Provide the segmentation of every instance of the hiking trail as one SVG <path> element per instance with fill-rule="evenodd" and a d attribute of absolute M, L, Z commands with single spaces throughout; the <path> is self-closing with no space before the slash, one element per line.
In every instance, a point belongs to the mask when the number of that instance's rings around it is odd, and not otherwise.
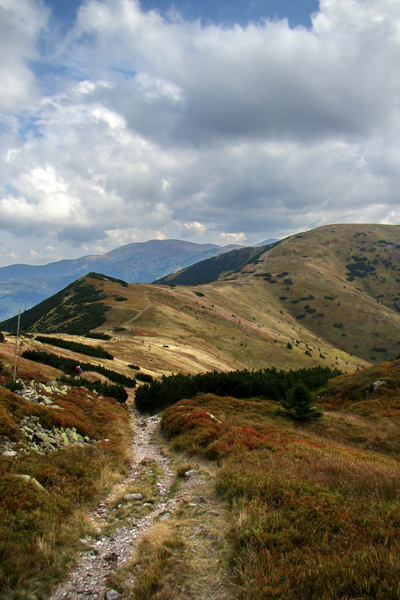
<path fill-rule="evenodd" d="M 185 559 L 187 575 L 183 584 L 181 580 L 175 586 L 172 600 L 233 600 L 233 590 L 224 541 L 227 527 L 226 508 L 214 490 L 214 465 L 197 464 L 190 457 L 190 467 L 177 484 L 175 459 L 163 454 L 158 431 L 160 416 L 143 416 L 134 411 L 134 434 L 132 440 L 132 461 L 127 474 L 98 505 L 90 515 L 95 524 L 96 534 L 81 540 L 82 548 L 78 561 L 67 580 L 55 589 L 47 600 L 129 600 L 130 590 L 135 583 L 135 576 L 127 574 L 122 593 L 111 588 L 107 578 L 123 569 L 132 559 L 140 543 L 155 524 L 172 519 L 177 535 L 185 537 L 185 545 L 177 560 Z M 158 492 L 155 502 L 145 502 L 141 493 L 129 493 L 151 464 L 158 466 L 156 487 Z"/>

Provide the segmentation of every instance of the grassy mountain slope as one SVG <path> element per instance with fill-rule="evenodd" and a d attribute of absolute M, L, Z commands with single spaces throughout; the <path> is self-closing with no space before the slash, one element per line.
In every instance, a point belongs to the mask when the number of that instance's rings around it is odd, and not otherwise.
<path fill-rule="evenodd" d="M 197 372 L 212 369 L 260 368 L 273 365 L 283 369 L 322 364 L 350 371 L 359 366 L 397 356 L 400 350 L 399 274 L 400 264 L 399 227 L 378 225 L 334 225 L 293 236 L 271 247 L 235 251 L 188 268 L 182 275 L 197 283 L 196 274 L 203 278 L 208 265 L 220 264 L 213 272 L 220 278 L 206 284 L 191 286 L 128 284 L 110 277 L 95 275 L 87 276 L 21 316 L 24 329 L 43 332 L 83 333 L 93 328 L 113 335 L 106 348 L 114 355 L 122 354 L 124 361 L 137 363 L 136 356 L 150 372 Z"/>
<path fill-rule="evenodd" d="M 0 597 L 5 600 L 21 598 L 48 599 L 52 587 L 73 564 L 81 549 L 79 539 L 95 528 L 88 512 L 94 505 L 126 471 L 129 463 L 129 450 L 131 431 L 127 410 L 111 399 L 80 388 L 68 388 L 59 384 L 41 387 L 48 404 L 40 404 L 15 395 L 2 386 L 12 371 L 12 359 L 9 342 L 0 345 L 0 563 Z M 18 374 L 26 382 L 48 382 L 58 375 L 55 369 L 21 359 Z M 39 450 L 38 442 L 48 444 Z"/>
<path fill-rule="evenodd" d="M 208 460 L 222 459 L 216 478 L 217 490 L 230 506 L 229 523 L 233 576 L 242 600 L 304 600 L 360 599 L 394 600 L 399 598 L 398 579 L 400 572 L 398 556 L 398 504 L 400 496 L 398 455 L 400 450 L 399 395 L 393 390 L 400 385 L 399 361 L 331 380 L 319 394 L 323 396 L 324 414 L 320 421 L 300 425 L 282 417 L 273 401 L 250 398 L 246 400 L 205 394 L 176 403 L 163 413 L 162 428 L 176 451 L 197 454 Z M 361 413 L 359 407 L 366 390 L 370 395 L 370 408 Z M 327 408 L 337 394 L 344 398 L 343 404 Z M 396 413 L 386 410 L 389 389 L 391 389 L 391 407 Z M 383 377 L 386 383 L 376 387 L 377 377 Z"/>
<path fill-rule="evenodd" d="M 225 458 L 221 467 L 215 466 L 219 497 L 230 506 L 228 521 L 231 570 L 243 600 L 287 600 L 347 598 L 399 599 L 398 520 L 400 427 L 400 362 L 383 362 L 364 369 L 368 362 L 355 356 L 359 351 L 370 357 L 370 338 L 375 347 L 387 346 L 387 352 L 375 351 L 376 358 L 396 351 L 399 329 L 396 294 L 399 263 L 397 243 L 399 228 L 367 225 L 322 228 L 292 237 L 235 266 L 236 273 L 223 271 L 219 280 L 196 286 L 131 284 L 93 272 L 21 316 L 24 331 L 40 331 L 96 346 L 98 342 L 81 335 L 90 329 L 110 335 L 100 344 L 115 357 L 111 367 L 124 375 L 163 374 L 277 366 L 285 369 L 323 365 L 352 372 L 329 381 L 315 396 L 325 415 L 316 422 L 299 424 L 285 418 L 271 398 L 238 399 L 204 394 L 175 404 L 165 412 L 162 423 L 167 447 L 179 450 L 180 461 L 191 461 L 194 452 L 204 459 Z M 78 492 L 80 504 L 92 501 L 110 485 L 109 474 L 125 467 L 124 450 L 128 445 L 127 420 L 119 407 L 83 391 L 68 391 L 58 411 L 17 400 L 0 386 L 1 442 L 17 435 L 21 417 L 29 412 L 46 424 L 62 418 L 67 426 L 91 427 L 93 439 L 104 440 L 92 447 L 58 451 L 57 458 L 28 454 L 17 459 L 0 455 L 1 509 L 16 517 L 7 520 L 1 536 L 7 545 L 5 568 L 8 586 L 25 585 L 39 597 L 69 561 L 85 514 L 72 512 Z M 186 576 L 181 557 L 212 514 L 201 512 L 198 500 L 181 506 L 168 522 L 172 540 L 178 539 L 175 523 L 189 511 L 198 533 L 148 558 L 148 582 L 157 582 L 157 599 L 168 600 L 172 593 L 162 590 L 161 560 L 168 555 L 168 574 Z M 26 380 L 56 378 L 56 369 L 20 358 L 18 373 Z M 79 361 L 87 359 L 81 354 L 22 336 L 23 348 L 45 349 Z M 0 344 L 0 358 L 12 369 L 15 339 L 6 337 L 6 344 Z M 20 474 L 32 476 L 50 490 L 50 496 L 17 479 Z M 74 533 L 68 538 L 61 526 L 63 514 L 69 519 Z M 343 349 L 343 344 L 358 344 L 353 357 Z M 38 541 L 25 534 L 29 525 L 40 534 Z M 34 557 L 27 568 L 16 557 Z M 135 561 L 135 568 L 145 569 L 145 561 Z M 43 543 L 48 535 L 56 551 Z M 110 366 L 105 358 L 94 362 Z M 36 574 L 42 563 L 46 571 Z"/>
<path fill-rule="evenodd" d="M 29 308 L 87 273 L 95 271 L 134 282 L 148 282 L 201 260 L 234 249 L 236 244 L 223 247 L 212 244 L 199 244 L 178 240 L 152 240 L 142 243 L 131 243 L 101 255 L 86 256 L 75 259 L 59 261 L 37 266 L 18 264 L 0 268 L 0 320 L 9 317 L 20 309 Z"/>
<path fill-rule="evenodd" d="M 111 336 L 110 340 L 102 342 L 102 346 L 121 362 L 121 367 L 125 369 L 127 364 L 133 363 L 153 374 L 177 372 L 200 372 L 215 369 L 224 370 L 273 366 L 281 368 L 311 367 L 320 364 L 351 370 L 363 365 L 363 361 L 337 350 L 304 328 L 289 314 L 283 313 L 281 303 L 268 290 L 268 285 L 260 277 L 241 282 L 217 282 L 193 288 L 188 286 L 174 288 L 147 284 L 125 284 L 107 277 L 91 274 L 70 285 L 63 291 L 22 315 L 21 324 L 26 331 L 53 333 L 83 333 L 92 328 Z M 15 332 L 15 318 L 12 323 Z"/>
<path fill-rule="evenodd" d="M 192 285 L 202 282 L 205 272 L 213 272 L 221 282 L 254 285 L 257 278 L 265 282 L 265 302 L 270 302 L 272 297 L 281 304 L 281 309 L 295 318 L 298 323 L 341 350 L 374 362 L 397 356 L 400 350 L 400 243 L 400 227 L 381 225 L 333 225 L 323 227 L 290 237 L 271 247 L 262 249 L 260 256 L 251 258 L 245 262 L 237 261 L 233 272 L 226 273 L 222 267 L 217 274 L 214 261 L 206 260 L 162 280 L 163 283 L 185 284 L 188 280 Z M 226 264 L 232 263 L 239 254 L 232 252 L 221 257 Z"/>
<path fill-rule="evenodd" d="M 361 357 L 373 363 L 397 356 L 400 349 L 400 243 L 400 227 L 380 225 L 336 225 L 324 227 L 292 237 L 269 252 L 264 258 L 264 264 L 259 266 L 271 273 L 269 286 L 274 295 L 279 298 L 284 308 L 306 327 L 338 348 Z"/>
<path fill-rule="evenodd" d="M 197 285 L 207 283 L 214 281 L 224 275 L 227 276 L 236 272 L 245 265 L 257 260 L 264 252 L 275 245 L 275 243 L 268 246 L 257 248 L 248 247 L 232 251 L 207 259 L 201 261 L 187 268 L 157 280 L 155 283 L 181 285 Z"/>

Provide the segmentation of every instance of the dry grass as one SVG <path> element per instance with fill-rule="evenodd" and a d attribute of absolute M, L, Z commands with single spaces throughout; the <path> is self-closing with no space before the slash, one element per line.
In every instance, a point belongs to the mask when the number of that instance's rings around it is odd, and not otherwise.
<path fill-rule="evenodd" d="M 113 294 L 117 292 L 114 284 L 104 281 L 95 280 L 97 286 L 109 296 L 103 301 L 113 308 L 106 315 L 106 322 L 98 329 L 112 335 L 112 340 L 100 342 L 104 348 L 114 356 L 113 369 L 132 377 L 128 364 L 135 362 L 144 372 L 155 375 L 177 372 L 193 373 L 211 370 L 228 370 L 246 368 L 261 368 L 274 365 L 280 368 L 312 367 L 320 364 L 333 365 L 345 370 L 353 370 L 364 362 L 333 347 L 321 337 L 309 331 L 286 310 L 282 310 L 282 303 L 274 294 L 267 283 L 260 278 L 245 278 L 245 282 L 216 282 L 201 287 L 204 296 L 200 298 L 196 294 L 197 288 L 183 286 L 174 288 L 144 284 L 132 284 L 123 291 L 128 301 L 121 303 L 115 302 Z M 97 343 L 81 336 L 62 334 L 63 338 L 86 343 Z M 65 349 L 57 349 L 60 355 L 81 360 L 80 356 Z M 36 348 L 39 344 L 30 339 L 24 339 L 25 348 Z M 109 368 L 111 362 L 98 359 L 98 363 Z M 292 342 L 293 349 L 288 351 L 287 342 Z M 20 367 L 29 368 L 26 360 Z M 305 354 L 308 345 L 311 356 Z M 12 342 L 6 344 L 11 350 Z M 325 357 L 324 361 L 320 357 L 321 352 Z"/>
<path fill-rule="evenodd" d="M 126 410 L 114 402 L 100 399 L 89 392 L 73 389 L 59 403 L 63 409 L 57 411 L 35 404 L 30 403 L 0 388 L 0 406 L 7 417 L 3 431 L 4 439 L 12 439 L 21 418 L 26 415 L 35 415 L 45 427 L 60 426 L 69 427 L 73 426 L 99 440 L 98 444 L 87 446 L 71 446 L 53 451 L 41 453 L 32 451 L 14 458 L 0 457 L 0 597 L 6 600 L 27 600 L 34 597 L 38 600 L 47 597 L 53 585 L 63 577 L 72 564 L 79 550 L 79 537 L 89 534 L 93 525 L 86 515 L 89 508 L 122 476 L 129 462 L 127 453 L 130 426 Z M 22 474 L 29 476 L 40 483 L 40 487 L 18 476 Z"/>
<path fill-rule="evenodd" d="M 171 522 L 165 523 L 159 523 L 152 527 L 142 540 L 135 558 L 116 574 L 110 577 L 109 584 L 124 592 L 124 596 L 130 600 L 168 600 L 172 598 L 179 600 L 187 599 L 186 595 L 181 595 L 181 590 L 185 577 L 186 563 L 179 558 L 185 545 L 183 539 L 177 536 L 175 523 Z M 134 585 L 128 587 L 125 582 L 133 576 L 135 580 Z"/>
<path fill-rule="evenodd" d="M 161 514 L 160 518 L 142 538 L 132 560 L 122 569 L 110 577 L 109 585 L 119 590 L 125 599 L 134 600 L 168 600 L 172 598 L 182 600 L 190 600 L 194 598 L 233 598 L 233 590 L 228 584 L 230 572 L 227 510 L 224 501 L 214 492 L 214 469 L 210 469 L 196 458 L 190 463 L 185 462 L 185 456 L 174 453 L 169 456 L 177 471 L 177 478 L 173 488 L 177 503 L 172 512 Z M 189 478 L 183 478 L 178 475 L 189 468 L 194 468 L 197 474 Z"/>
<path fill-rule="evenodd" d="M 400 598 L 400 590 L 397 584 L 400 575 L 398 506 L 400 494 L 399 462 L 382 454 L 357 448 L 355 442 L 343 443 L 344 432 L 340 425 L 337 437 L 342 443 L 335 439 L 335 420 L 328 416 L 318 424 L 298 427 L 275 416 L 268 404 L 204 395 L 166 409 L 163 421 L 164 428 L 174 443 L 188 451 L 224 459 L 217 480 L 218 490 L 231 504 L 231 538 L 234 548 L 232 558 L 237 575 L 236 582 L 241 600 L 305 600 L 334 600 L 355 598 L 389 600 Z M 351 424 L 366 434 L 365 422 L 356 419 Z M 210 412 L 222 422 L 217 428 L 213 420 L 205 417 Z M 375 421 L 375 430 L 379 430 L 379 422 Z M 324 438 L 326 429 L 330 435 Z"/>
<path fill-rule="evenodd" d="M 154 460 L 141 466 L 134 481 L 117 487 L 110 502 L 111 514 L 104 532 L 111 534 L 117 526 L 119 529 L 125 520 L 127 524 L 132 518 L 140 518 L 149 513 L 153 510 L 153 506 L 159 499 L 159 491 L 157 486 L 157 482 L 162 471 L 158 462 Z M 136 500 L 126 497 L 130 494 L 140 494 L 141 498 Z"/>

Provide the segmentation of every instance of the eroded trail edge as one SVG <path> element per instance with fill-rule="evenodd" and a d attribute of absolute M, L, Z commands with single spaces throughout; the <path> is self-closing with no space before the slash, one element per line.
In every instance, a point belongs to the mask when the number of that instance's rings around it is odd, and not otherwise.
<path fill-rule="evenodd" d="M 70 575 L 69 580 L 59 586 L 48 600 L 81 600 L 103 598 L 107 590 L 106 580 L 110 573 L 122 567 L 131 556 L 142 535 L 151 525 L 154 519 L 163 513 L 174 509 L 176 499 L 167 500 L 166 496 L 174 479 L 174 475 L 169 465 L 168 459 L 162 455 L 156 444 L 151 441 L 159 422 L 158 416 L 145 418 L 135 415 L 135 433 L 132 441 L 133 447 L 133 457 L 129 472 L 125 479 L 114 487 L 112 491 L 91 514 L 97 530 L 97 535 L 81 540 L 83 548 L 78 563 Z M 140 493 L 129 493 L 129 488 L 136 485 L 141 471 L 145 471 L 154 460 L 160 465 L 162 472 L 157 485 L 160 500 L 155 504 L 145 503 Z M 129 503 L 137 505 L 145 514 L 141 516 L 124 517 L 123 507 Z"/>
<path fill-rule="evenodd" d="M 135 597 L 131 592 L 136 582 L 135 569 L 131 569 L 129 564 L 136 555 L 141 542 L 165 521 L 175 539 L 181 538 L 185 542 L 171 559 L 174 563 L 165 582 L 160 582 L 160 587 L 165 587 L 165 598 L 172 598 L 182 600 L 231 600 L 235 595 L 233 590 L 226 543 L 228 522 L 226 505 L 214 492 L 215 465 L 190 458 L 190 464 L 181 458 L 163 453 L 160 447 L 159 416 L 146 417 L 134 412 L 134 435 L 132 441 L 132 461 L 128 474 L 97 507 L 91 514 L 95 533 L 81 540 L 82 550 L 79 559 L 68 580 L 57 587 L 48 600 L 128 600 Z M 118 592 L 114 591 L 111 582 L 116 574 L 123 583 Z M 177 471 L 181 473 L 181 477 L 177 477 Z"/>

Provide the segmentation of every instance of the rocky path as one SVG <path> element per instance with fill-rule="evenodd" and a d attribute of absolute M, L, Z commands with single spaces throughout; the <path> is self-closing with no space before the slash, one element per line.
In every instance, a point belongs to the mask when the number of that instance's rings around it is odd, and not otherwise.
<path fill-rule="evenodd" d="M 140 310 L 136 315 L 123 324 L 123 327 L 126 327 L 136 320 L 145 312 L 150 308 L 151 308 L 152 304 L 150 302 L 145 308 Z"/>
<path fill-rule="evenodd" d="M 184 541 L 172 559 L 169 572 L 166 576 L 168 589 L 160 597 L 170 600 L 234 600 L 236 593 L 231 583 L 232 577 L 227 546 L 228 528 L 227 509 L 222 499 L 216 495 L 214 487 L 215 465 L 191 457 L 187 464 L 187 457 L 167 456 L 160 450 L 159 416 L 145 417 L 135 413 L 135 432 L 132 442 L 132 463 L 128 474 L 98 506 L 91 515 L 97 532 L 92 536 L 82 540 L 82 551 L 77 564 L 67 581 L 59 586 L 48 600 L 128 600 L 131 596 L 130 591 L 135 584 L 135 577 L 129 565 L 133 556 L 137 554 L 141 542 L 166 522 L 173 537 Z M 119 576 L 126 593 L 120 593 L 113 589 L 109 580 Z M 178 467 L 183 474 L 178 481 L 176 473 Z M 141 488 L 141 482 L 145 479 L 145 485 Z"/>
<path fill-rule="evenodd" d="M 133 440 L 133 458 L 129 473 L 125 479 L 113 489 L 109 496 L 98 505 L 92 516 L 99 534 L 81 541 L 83 549 L 79 560 L 68 581 L 57 588 L 48 600 L 98 600 L 107 597 L 107 600 L 122 598 L 117 592 L 107 589 L 106 580 L 110 573 L 122 567 L 131 556 L 143 535 L 151 525 L 155 518 L 174 509 L 176 503 L 175 499 L 166 500 L 166 496 L 174 479 L 168 459 L 162 455 L 156 444 L 151 441 L 159 421 L 158 417 L 142 417 L 136 414 L 135 425 L 135 434 Z M 114 514 L 122 504 L 115 506 L 115 500 L 120 498 L 122 502 L 140 503 L 142 494 L 128 493 L 130 484 L 134 484 L 142 471 L 154 460 L 161 466 L 162 474 L 157 483 L 159 498 L 158 502 L 151 506 L 147 505 L 147 513 L 140 517 L 136 517 L 116 519 Z"/>

